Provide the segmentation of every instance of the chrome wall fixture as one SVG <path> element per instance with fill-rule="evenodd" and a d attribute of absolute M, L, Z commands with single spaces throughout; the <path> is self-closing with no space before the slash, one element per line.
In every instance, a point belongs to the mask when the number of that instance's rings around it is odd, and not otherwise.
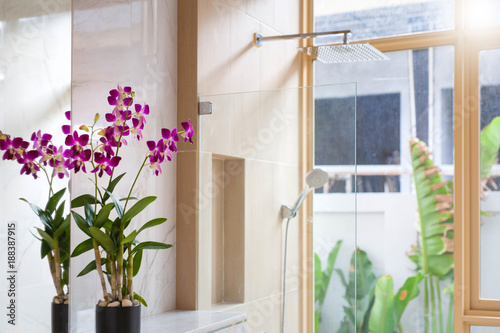
<path fill-rule="evenodd" d="M 262 47 L 264 41 L 270 41 L 284 39 L 292 39 L 311 38 L 328 35 L 335 35 L 344 34 L 343 41 L 341 44 L 335 44 L 321 45 L 299 48 L 300 51 L 305 53 L 314 59 L 326 63 L 364 62 L 369 61 L 389 60 L 389 58 L 368 43 L 362 43 L 348 44 L 348 37 L 351 33 L 351 30 L 340 30 L 338 31 L 334 31 L 311 33 L 271 36 L 263 36 L 258 33 L 254 33 L 254 45 L 257 47 Z"/>

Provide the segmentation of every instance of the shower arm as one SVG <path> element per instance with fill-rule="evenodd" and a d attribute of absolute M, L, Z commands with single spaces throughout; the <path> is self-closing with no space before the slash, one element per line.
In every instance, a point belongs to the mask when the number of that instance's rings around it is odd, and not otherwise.
<path fill-rule="evenodd" d="M 323 32 L 309 33 L 295 34 L 287 35 L 267 36 L 263 36 L 258 33 L 254 33 L 254 42 L 255 46 L 260 47 L 262 46 L 263 41 L 277 40 L 282 39 L 286 39 L 309 38 L 313 38 L 318 36 L 344 34 L 343 43 L 347 45 L 347 34 L 351 33 L 351 30 L 341 30 L 339 31 L 333 31 Z"/>

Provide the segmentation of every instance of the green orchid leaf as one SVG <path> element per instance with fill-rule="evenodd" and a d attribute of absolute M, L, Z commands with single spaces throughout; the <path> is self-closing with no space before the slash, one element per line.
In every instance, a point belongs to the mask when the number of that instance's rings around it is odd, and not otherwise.
<path fill-rule="evenodd" d="M 371 314 L 369 318 L 369 328 L 370 332 L 385 333 L 394 333 L 396 324 L 394 318 L 393 312 L 394 306 L 393 283 L 391 275 L 385 275 L 380 278 L 377 283 L 375 289 L 375 301 L 371 310 Z"/>
<path fill-rule="evenodd" d="M 96 261 L 94 260 L 88 264 L 77 276 L 78 277 L 84 276 L 85 275 L 91 272 L 96 269 Z M 101 265 L 103 265 L 107 263 L 107 259 L 105 258 L 101 258 Z"/>
<path fill-rule="evenodd" d="M 117 198 L 110 192 L 106 191 L 106 193 L 108 193 L 111 198 L 113 202 L 118 215 L 120 219 L 122 219 L 124 214 L 123 207 Z"/>
<path fill-rule="evenodd" d="M 71 257 L 76 257 L 92 249 L 93 249 L 93 239 L 91 238 L 88 239 L 82 242 L 78 245 L 75 248 L 72 254 L 71 253 Z"/>
<path fill-rule="evenodd" d="M 142 231 L 148 228 L 154 227 L 155 226 L 160 225 L 167 221 L 167 219 L 165 218 L 157 218 L 149 221 L 140 228 L 137 233 L 138 234 Z"/>
<path fill-rule="evenodd" d="M 65 207 L 65 201 L 63 201 L 59 206 L 56 211 L 56 213 L 54 219 L 54 227 L 57 229 L 59 226 L 64 220 L 63 216 Z"/>
<path fill-rule="evenodd" d="M 140 250 L 147 249 L 157 249 L 155 250 L 163 249 L 167 249 L 173 247 L 173 245 L 169 244 L 162 243 L 158 242 L 150 241 L 146 241 L 148 242 L 142 242 L 135 247 L 134 248 L 131 253 L 133 254 L 134 253 Z"/>
<path fill-rule="evenodd" d="M 116 250 L 116 248 L 115 244 L 111 238 L 99 229 L 95 227 L 89 227 L 89 231 L 93 239 L 94 239 L 102 246 L 104 250 L 112 254 L 114 254 Z"/>
<path fill-rule="evenodd" d="M 71 202 L 71 207 L 72 209 L 85 206 L 86 203 L 91 204 L 95 204 L 96 202 L 100 205 L 102 205 L 99 200 L 95 200 L 97 199 L 93 196 L 88 194 L 85 194 L 73 199 Z"/>
<path fill-rule="evenodd" d="M 108 220 L 109 215 L 114 206 L 114 204 L 112 203 L 108 203 L 110 204 L 107 204 L 102 207 L 97 215 L 96 219 L 94 222 L 94 226 L 101 229 Z"/>
<path fill-rule="evenodd" d="M 45 240 L 51 249 L 55 249 L 56 248 L 55 246 L 54 239 L 50 236 L 43 230 L 39 228 L 36 228 L 41 237 Z"/>
<path fill-rule="evenodd" d="M 79 214 L 76 212 L 72 211 L 73 218 L 78 227 L 86 234 L 90 237 L 92 237 L 89 230 L 89 225 L 88 225 L 86 220 Z"/>
<path fill-rule="evenodd" d="M 399 290 L 395 297 L 394 304 L 394 314 L 395 326 L 399 325 L 402 315 L 407 306 L 409 302 L 417 297 L 419 293 L 419 289 L 418 284 L 422 281 L 424 277 L 421 273 L 417 273 L 417 275 L 413 277 L 409 277 L 404 284 Z"/>
<path fill-rule="evenodd" d="M 58 239 L 67 231 L 69 231 L 70 221 L 70 216 L 68 215 L 64 220 L 62 224 L 58 227 L 54 233 L 53 237 L 54 239 Z"/>
<path fill-rule="evenodd" d="M 84 207 L 85 209 L 85 218 L 89 226 L 94 226 L 94 220 L 95 212 L 93 206 L 88 203 L 85 203 Z"/>
<path fill-rule="evenodd" d="M 142 261 L 143 251 L 144 250 L 138 250 L 135 254 L 133 258 L 133 276 L 136 276 L 138 273 L 140 269 Z"/>
<path fill-rule="evenodd" d="M 50 215 L 46 212 L 36 205 L 31 203 L 25 199 L 21 198 L 19 199 L 29 204 L 32 209 L 39 218 L 43 225 L 44 224 L 49 230 L 53 230 L 53 221 Z"/>
<path fill-rule="evenodd" d="M 136 230 L 133 230 L 128 236 L 124 238 L 121 242 L 122 246 L 124 244 L 130 243 L 134 241 L 138 233 Z"/>
<path fill-rule="evenodd" d="M 141 296 L 134 292 L 134 296 L 133 297 L 134 299 L 139 301 L 142 304 L 147 307 L 147 303 L 146 302 Z"/>
<path fill-rule="evenodd" d="M 64 187 L 63 189 L 57 192 L 51 197 L 49 199 L 47 202 L 45 210 L 50 214 L 52 214 L 56 208 L 59 201 L 61 199 L 64 194 L 66 190 Z"/>
<path fill-rule="evenodd" d="M 156 196 L 149 196 L 140 200 L 135 204 L 126 212 L 123 214 L 122 223 L 126 223 L 130 221 L 134 217 L 144 210 L 146 207 L 156 200 Z"/>
<path fill-rule="evenodd" d="M 103 201 L 106 202 L 110 197 L 109 193 L 111 193 L 115 190 L 114 189 L 118 183 L 123 177 L 127 173 L 123 173 L 112 180 L 107 189 L 105 189 L 106 193 L 104 194 Z"/>
<path fill-rule="evenodd" d="M 41 259 L 44 259 L 51 250 L 50 246 L 49 245 L 45 240 L 41 240 Z"/>

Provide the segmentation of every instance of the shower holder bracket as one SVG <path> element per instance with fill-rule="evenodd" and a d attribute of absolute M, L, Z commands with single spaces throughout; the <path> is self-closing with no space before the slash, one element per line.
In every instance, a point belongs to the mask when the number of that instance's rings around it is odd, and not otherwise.
<path fill-rule="evenodd" d="M 198 109 L 199 115 L 208 115 L 212 114 L 212 102 L 208 101 L 203 101 L 205 102 L 199 102 L 198 105 Z"/>

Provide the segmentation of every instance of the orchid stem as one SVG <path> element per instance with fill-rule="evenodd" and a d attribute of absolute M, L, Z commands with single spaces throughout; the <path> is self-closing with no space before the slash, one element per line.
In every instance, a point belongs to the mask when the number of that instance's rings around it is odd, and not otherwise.
<path fill-rule="evenodd" d="M 131 194 L 139 177 L 143 169 L 146 164 L 148 156 L 149 155 L 147 155 L 144 160 L 136 176 L 128 194 L 126 202 L 124 206 L 124 212 L 126 211 L 127 205 L 129 201 Z"/>

